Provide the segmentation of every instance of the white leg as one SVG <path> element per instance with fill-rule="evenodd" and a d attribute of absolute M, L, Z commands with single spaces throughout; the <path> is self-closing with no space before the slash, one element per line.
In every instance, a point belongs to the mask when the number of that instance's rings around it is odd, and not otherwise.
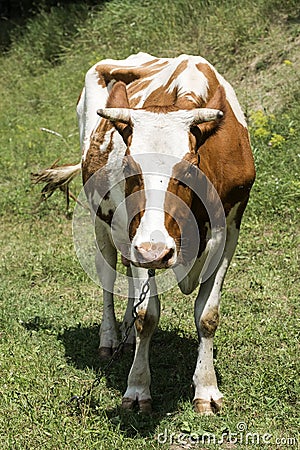
<path fill-rule="evenodd" d="M 110 235 L 106 225 L 97 220 L 95 229 L 97 242 L 100 252 L 97 253 L 96 258 L 96 267 L 98 276 L 103 287 L 103 313 L 100 331 L 99 357 L 105 359 L 110 357 L 114 349 L 118 346 L 118 341 L 116 321 L 114 309 L 113 292 L 113 288 L 116 277 L 115 267 L 116 269 L 117 255 L 116 250 L 112 244 L 110 239 Z"/>
<path fill-rule="evenodd" d="M 125 409 L 131 409 L 137 401 L 141 412 L 149 413 L 151 410 L 151 402 L 150 385 L 151 379 L 149 361 L 149 347 L 152 335 L 158 323 L 160 314 L 160 306 L 156 291 L 156 286 L 154 276 L 150 280 L 150 290 L 142 304 L 137 308 L 138 317 L 135 322 L 136 336 L 136 346 L 134 360 L 128 378 L 127 390 L 124 395 L 122 405 Z M 135 298 L 135 305 L 139 300 L 139 296 L 143 285 L 147 277 L 147 270 L 138 268 L 132 267 L 132 273 L 134 278 Z"/>
<path fill-rule="evenodd" d="M 222 287 L 225 275 L 233 255 L 237 243 L 239 231 L 233 226 L 228 229 L 226 244 L 222 258 L 218 267 L 212 276 L 204 283 L 200 287 L 198 295 L 195 304 L 195 321 L 197 328 L 199 339 L 198 357 L 196 367 L 193 378 L 195 389 L 194 402 L 195 410 L 203 414 L 212 414 L 220 409 L 222 403 L 223 395 L 218 389 L 216 376 L 213 364 L 213 340 L 215 332 L 219 322 L 219 307 Z"/>

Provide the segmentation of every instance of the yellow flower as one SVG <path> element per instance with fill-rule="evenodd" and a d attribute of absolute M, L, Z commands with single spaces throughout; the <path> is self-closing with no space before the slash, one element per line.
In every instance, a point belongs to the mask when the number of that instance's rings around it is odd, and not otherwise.
<path fill-rule="evenodd" d="M 260 138 L 264 138 L 269 137 L 270 133 L 266 128 L 262 127 L 258 127 L 258 128 L 254 130 L 254 135 Z"/>
<path fill-rule="evenodd" d="M 256 110 L 258 111 L 252 111 L 250 115 L 250 118 L 254 127 L 258 128 L 262 127 L 268 127 L 268 116 L 264 114 L 265 113 L 261 110 Z"/>
<path fill-rule="evenodd" d="M 269 142 L 268 145 L 274 148 L 280 148 L 285 141 L 285 137 L 279 134 L 273 133 Z"/>

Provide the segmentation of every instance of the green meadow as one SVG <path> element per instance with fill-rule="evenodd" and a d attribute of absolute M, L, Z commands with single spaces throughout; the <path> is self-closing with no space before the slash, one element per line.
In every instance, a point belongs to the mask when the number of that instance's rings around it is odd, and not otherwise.
<path fill-rule="evenodd" d="M 0 166 L 1 170 L 0 221 L 1 242 L 0 327 L 0 446 L 2 450 L 183 449 L 279 449 L 300 447 L 299 390 L 299 331 L 300 163 L 300 74 L 300 6 L 297 0 L 230 0 L 222 2 L 214 0 L 112 0 L 89 4 L 82 2 L 62 2 L 57 6 L 47 7 L 46 2 L 16 26 L 6 20 L 7 35 L 0 58 Z M 88 403 L 79 410 L 68 407 L 67 400 L 74 394 L 79 394 L 92 383 L 101 364 L 97 357 L 98 331 L 102 313 L 101 289 L 83 271 L 75 255 L 72 236 L 72 209 L 67 215 L 65 197 L 58 191 L 46 202 L 40 203 L 40 187 L 31 184 L 30 173 L 51 165 L 58 157 L 61 163 L 77 163 L 80 155 L 75 106 L 89 66 L 104 58 L 124 58 L 139 51 L 170 57 L 183 53 L 199 54 L 208 59 L 235 88 L 249 123 L 257 177 L 244 218 L 238 247 L 224 285 L 221 307 L 221 322 L 215 337 L 215 363 L 220 389 L 225 395 L 224 407 L 218 416 L 202 417 L 193 412 L 190 387 L 197 354 L 197 339 L 193 316 L 194 294 L 184 297 L 176 287 L 161 296 L 161 321 L 152 341 L 151 355 L 153 414 L 148 416 L 122 411 L 119 407 L 133 356 L 125 354 L 115 362 L 108 376 L 103 378 Z M 126 305 L 126 299 L 116 296 L 116 313 L 120 322 Z M 81 188 L 79 178 L 70 187 L 78 195 Z"/>

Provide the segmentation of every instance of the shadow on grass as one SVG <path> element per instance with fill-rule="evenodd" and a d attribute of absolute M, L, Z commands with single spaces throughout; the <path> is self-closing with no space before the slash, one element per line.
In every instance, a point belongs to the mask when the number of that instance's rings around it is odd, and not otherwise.
<path fill-rule="evenodd" d="M 163 330 L 158 328 L 152 338 L 150 351 L 151 383 L 151 388 L 153 404 L 153 413 L 149 416 L 141 415 L 134 411 L 124 411 L 119 407 L 105 411 L 111 423 L 121 428 L 129 438 L 139 434 L 145 436 L 152 434 L 156 427 L 165 416 L 177 412 L 179 402 L 191 399 L 191 383 L 196 361 L 198 344 L 196 339 L 182 335 L 181 330 Z M 65 330 L 59 337 L 65 347 L 65 355 L 69 362 L 79 369 L 92 368 L 96 373 L 106 365 L 98 359 L 99 325 L 88 327 L 79 326 Z M 128 374 L 133 360 L 133 353 L 123 353 L 112 365 L 106 378 L 106 386 L 118 391 L 123 394 L 125 392 Z M 93 409 L 93 404 L 97 406 L 96 400 L 92 398 L 91 409 Z"/>
<path fill-rule="evenodd" d="M 139 414 L 135 411 L 124 411 L 119 407 L 106 410 L 106 414 L 112 425 L 118 427 L 129 437 L 133 437 L 137 435 L 148 436 L 152 435 L 160 421 L 167 416 L 177 412 L 180 402 L 190 400 L 192 396 L 191 383 L 197 357 L 197 350 L 198 344 L 196 339 L 183 335 L 181 329 L 163 330 L 158 328 L 152 337 L 150 352 L 150 362 L 152 382 L 151 387 L 153 406 L 153 413 L 149 416 Z M 94 370 L 96 374 L 107 365 L 98 358 L 99 325 L 92 325 L 87 327 L 80 325 L 67 329 L 57 337 L 65 346 L 65 355 L 68 362 L 80 370 L 88 368 Z M 120 391 L 120 405 L 121 403 L 121 395 L 125 392 L 128 374 L 133 360 L 133 352 L 129 353 L 124 353 L 112 364 L 106 377 L 106 388 Z M 37 331 L 52 328 L 46 319 L 35 317 L 22 325 L 29 331 L 33 330 Z M 89 410 L 98 415 L 99 411 L 96 397 L 92 396 Z"/>
<path fill-rule="evenodd" d="M 197 341 L 189 337 L 179 335 L 182 331 L 173 330 L 169 331 L 158 328 L 155 332 L 151 341 L 150 356 L 150 362 L 152 377 L 152 389 L 157 400 L 157 392 L 161 390 L 161 394 L 165 399 L 170 389 L 170 398 L 174 397 L 174 390 L 182 397 L 182 384 L 185 385 L 193 373 L 196 361 L 197 353 Z M 101 361 L 98 357 L 99 331 L 99 326 L 95 324 L 89 327 L 85 327 L 80 325 L 65 330 L 58 338 L 63 342 L 65 349 L 65 355 L 68 361 L 81 371 L 88 367 L 96 372 L 105 366 L 106 362 Z M 126 386 L 127 378 L 133 359 L 133 352 L 125 352 L 112 364 L 107 377 L 110 386 L 121 391 L 125 390 Z"/>

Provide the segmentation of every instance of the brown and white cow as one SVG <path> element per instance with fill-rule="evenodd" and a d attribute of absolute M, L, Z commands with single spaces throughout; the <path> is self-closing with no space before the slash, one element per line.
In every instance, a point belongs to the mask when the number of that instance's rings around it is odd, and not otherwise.
<path fill-rule="evenodd" d="M 130 322 L 133 303 L 138 301 L 141 288 L 147 276 L 147 269 L 173 269 L 182 293 L 189 294 L 199 287 L 195 303 L 195 321 L 199 338 L 198 356 L 193 381 L 195 389 L 194 404 L 196 410 L 207 415 L 220 409 L 223 396 L 218 388 L 213 362 L 213 338 L 219 322 L 219 307 L 221 288 L 237 243 L 241 220 L 255 176 L 254 164 L 245 119 L 231 85 L 203 57 L 183 55 L 176 58 L 156 58 L 146 53 L 140 53 L 123 60 L 103 60 L 93 66 L 86 74 L 85 85 L 77 107 L 82 151 L 82 173 L 87 197 L 97 215 L 96 236 L 100 254 L 96 262 L 97 270 L 103 289 L 103 317 L 100 332 L 100 354 L 107 357 L 118 344 L 113 298 L 118 249 L 122 254 L 122 261 L 128 268 L 129 294 L 123 329 Z M 155 278 L 151 278 L 150 291 L 138 310 L 139 317 L 135 326 L 136 340 L 135 354 L 123 400 L 123 407 L 130 408 L 137 403 L 141 411 L 149 411 L 151 407 L 149 353 L 150 340 L 159 320 L 160 310 Z M 59 185 L 60 173 L 63 184 L 81 168 L 77 165 L 47 170 L 48 183 L 52 176 L 55 186 Z"/>

